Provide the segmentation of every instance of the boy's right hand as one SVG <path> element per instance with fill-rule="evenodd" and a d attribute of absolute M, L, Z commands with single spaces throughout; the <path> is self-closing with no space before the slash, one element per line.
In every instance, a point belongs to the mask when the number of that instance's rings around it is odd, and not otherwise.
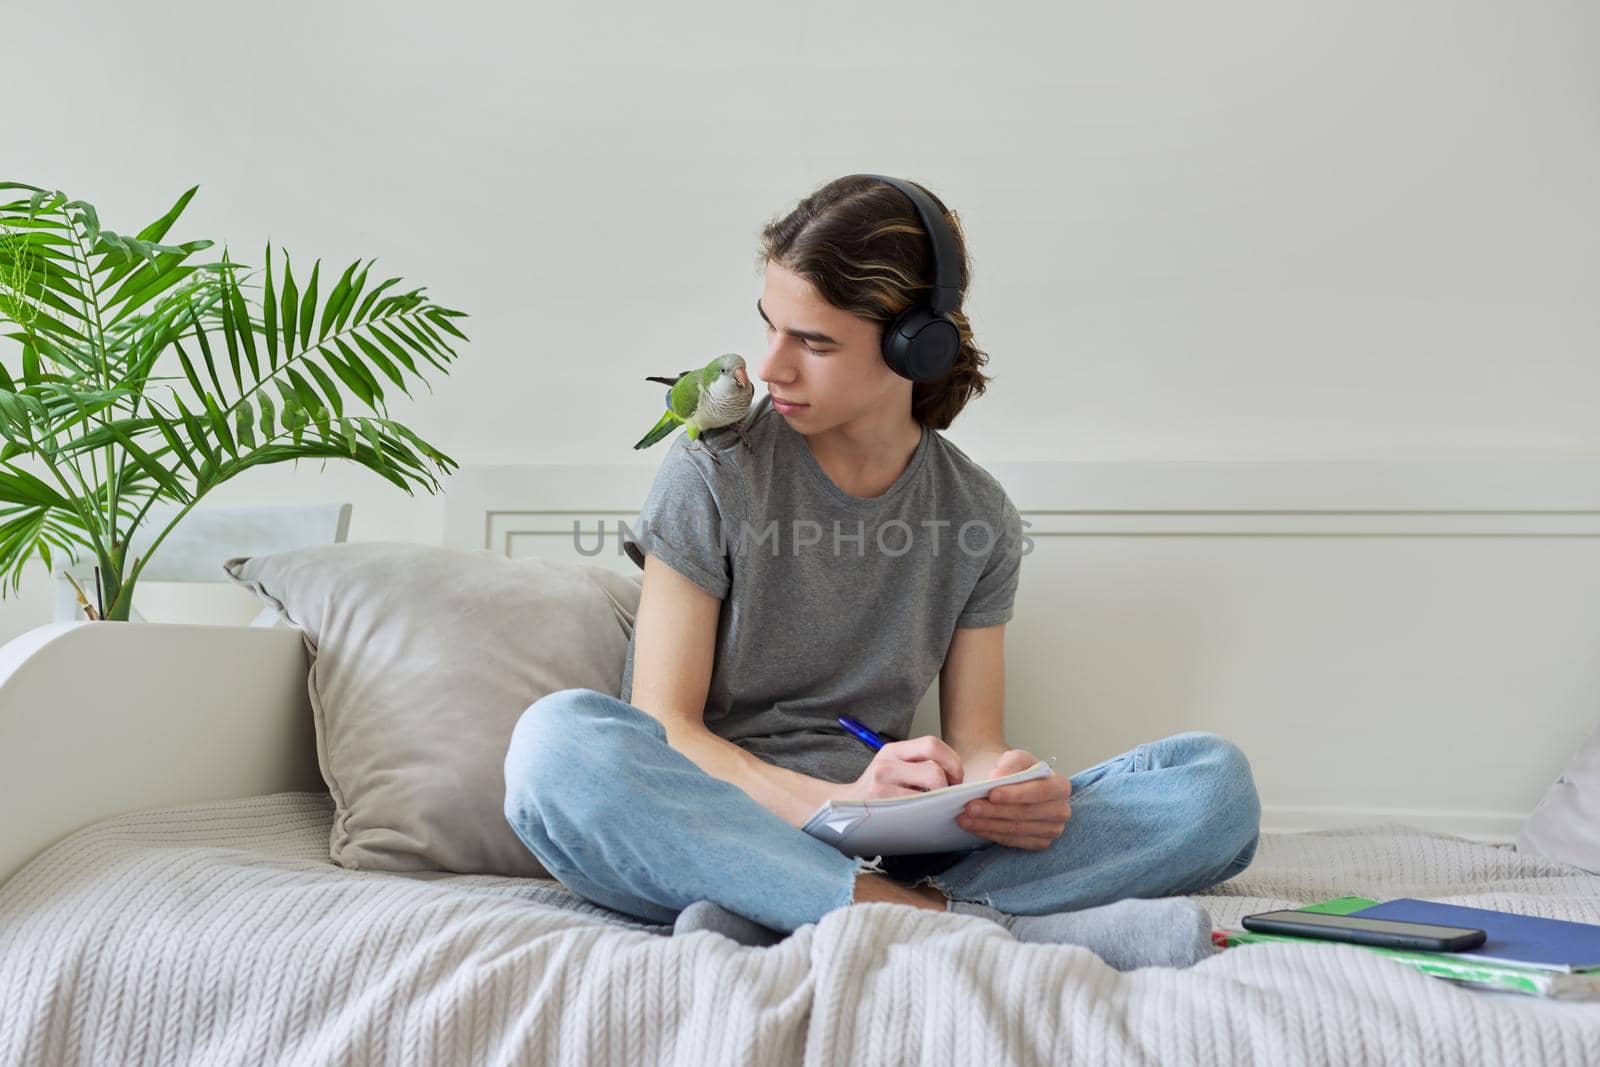
<path fill-rule="evenodd" d="M 857 801 L 870 798 L 910 795 L 962 782 L 961 757 L 944 741 L 933 735 L 885 743 L 857 781 L 846 786 L 834 798 Z"/>

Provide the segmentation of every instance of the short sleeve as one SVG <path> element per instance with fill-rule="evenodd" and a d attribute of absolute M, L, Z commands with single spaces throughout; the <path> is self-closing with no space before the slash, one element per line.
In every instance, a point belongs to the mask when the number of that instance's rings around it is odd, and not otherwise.
<path fill-rule="evenodd" d="M 732 573 L 726 530 L 735 521 L 731 506 L 719 496 L 692 458 L 684 450 L 684 437 L 675 438 L 657 473 L 636 521 L 622 532 L 622 546 L 628 557 L 643 570 L 645 553 L 652 555 L 720 600 L 726 597 L 731 586 Z"/>
<path fill-rule="evenodd" d="M 998 625 L 1013 618 L 1015 595 L 1019 584 L 1021 558 L 1024 546 L 1022 520 L 1020 514 L 1008 496 L 1002 495 L 1001 516 L 991 550 L 983 571 L 955 624 L 957 628 L 974 628 Z"/>

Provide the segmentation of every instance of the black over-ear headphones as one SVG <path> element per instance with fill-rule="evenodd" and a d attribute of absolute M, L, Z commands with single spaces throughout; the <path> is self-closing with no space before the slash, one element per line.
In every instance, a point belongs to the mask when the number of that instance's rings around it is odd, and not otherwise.
<path fill-rule="evenodd" d="M 955 235 L 930 197 L 910 182 L 878 174 L 857 175 L 880 180 L 898 189 L 910 199 L 921 218 L 931 242 L 935 281 L 929 300 L 910 306 L 885 327 L 881 347 L 882 355 L 888 366 L 898 374 L 913 381 L 931 381 L 943 378 L 950 372 L 960 347 L 959 329 L 949 313 L 958 309 L 960 298 L 957 273 L 958 253 Z"/>

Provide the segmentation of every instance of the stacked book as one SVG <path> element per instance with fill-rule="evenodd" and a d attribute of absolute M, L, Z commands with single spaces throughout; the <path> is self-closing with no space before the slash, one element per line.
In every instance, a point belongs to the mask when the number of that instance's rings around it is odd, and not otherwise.
<path fill-rule="evenodd" d="M 1297 909 L 1302 911 L 1483 929 L 1488 937 L 1480 947 L 1465 952 L 1438 952 L 1353 946 L 1379 953 L 1428 974 L 1471 986 L 1561 999 L 1600 1000 L 1600 926 L 1405 898 L 1383 903 L 1360 897 L 1342 897 Z M 1213 932 L 1213 942 L 1223 947 L 1272 942 L 1333 943 L 1325 940 L 1241 930 L 1219 929 Z"/>

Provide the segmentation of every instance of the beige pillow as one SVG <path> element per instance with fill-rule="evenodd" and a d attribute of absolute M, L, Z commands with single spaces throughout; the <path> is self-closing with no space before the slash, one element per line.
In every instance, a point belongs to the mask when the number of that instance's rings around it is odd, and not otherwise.
<path fill-rule="evenodd" d="M 391 871 L 436 870 L 548 878 L 548 873 L 510 828 L 504 815 L 504 759 L 515 723 L 530 703 L 555 690 L 583 687 L 617 695 L 640 594 L 641 581 L 595 565 L 526 559 L 406 543 L 348 542 L 226 560 L 227 576 L 282 612 L 304 635 L 311 662 L 309 688 L 320 767 L 335 804 L 329 857 L 346 868 Z"/>

